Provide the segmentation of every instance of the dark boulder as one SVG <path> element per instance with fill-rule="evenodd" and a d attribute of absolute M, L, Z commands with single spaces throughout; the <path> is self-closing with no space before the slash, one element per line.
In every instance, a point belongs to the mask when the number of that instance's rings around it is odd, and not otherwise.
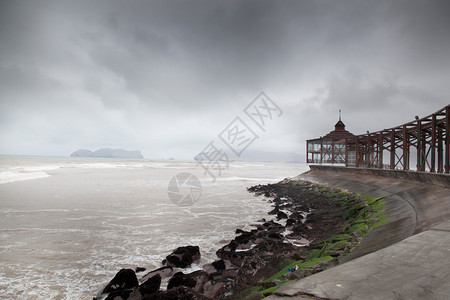
<path fill-rule="evenodd" d="M 219 261 L 214 261 L 212 264 L 217 271 L 224 270 L 225 270 L 226 266 L 225 267 L 225 262 L 222 260 L 217 260 Z"/>
<path fill-rule="evenodd" d="M 280 210 L 280 208 L 277 204 L 274 209 L 268 212 L 269 215 L 276 215 Z"/>
<path fill-rule="evenodd" d="M 277 218 L 278 220 L 282 219 L 286 219 L 288 218 L 287 214 L 282 211 L 279 211 L 277 214 Z"/>
<path fill-rule="evenodd" d="M 255 256 L 248 256 L 244 258 L 240 269 L 239 270 L 239 275 L 242 277 L 247 277 L 248 275 L 252 276 L 256 274 L 256 272 L 260 270 L 266 263 L 264 259 L 257 255 L 253 255 Z"/>
<path fill-rule="evenodd" d="M 240 236 L 235 237 L 235 239 L 234 239 L 238 244 L 242 243 L 246 243 L 253 235 L 253 233 L 251 232 L 247 232 L 243 231 Z"/>
<path fill-rule="evenodd" d="M 264 228 L 269 231 L 273 231 L 282 232 L 285 230 L 284 226 L 272 220 L 268 222 L 263 224 L 263 228 Z"/>
<path fill-rule="evenodd" d="M 140 300 L 141 298 L 139 291 L 135 288 L 132 289 L 123 290 L 119 290 L 109 293 L 105 300 L 116 300 L 120 299 L 127 300 Z"/>
<path fill-rule="evenodd" d="M 150 295 L 146 295 L 141 299 L 144 300 L 211 300 L 211 299 L 204 297 L 201 293 L 197 293 L 190 289 L 183 286 L 181 286 L 165 291 L 160 291 L 154 294 Z"/>
<path fill-rule="evenodd" d="M 180 272 L 176 273 L 170 280 L 167 287 L 168 290 L 181 286 L 187 287 L 192 289 L 197 292 L 202 292 L 204 285 L 208 279 L 208 275 L 205 271 L 200 270 L 187 274 Z"/>
<path fill-rule="evenodd" d="M 230 243 L 224 246 L 218 250 L 217 249 L 216 254 L 219 258 L 223 259 L 227 259 L 228 255 L 234 253 L 239 244 L 234 240 L 233 239 Z M 226 257 L 223 257 L 224 256 Z"/>
<path fill-rule="evenodd" d="M 291 218 L 290 218 L 286 220 L 286 226 L 290 226 L 295 224 L 297 221 Z"/>
<path fill-rule="evenodd" d="M 252 251 L 241 251 L 243 252 L 231 253 L 228 255 L 220 258 L 227 260 L 229 260 L 231 264 L 232 264 L 235 266 L 240 267 L 245 257 L 254 255 L 253 254 Z"/>
<path fill-rule="evenodd" d="M 195 280 L 191 279 L 192 278 L 187 278 L 183 272 L 176 272 L 170 280 L 167 287 L 167 290 L 169 290 L 176 287 L 183 286 L 192 288 L 195 287 L 196 283 Z"/>
<path fill-rule="evenodd" d="M 278 197 L 277 197 L 273 199 L 273 203 L 277 204 L 275 205 L 280 205 L 282 202 L 282 200 Z"/>
<path fill-rule="evenodd" d="M 173 253 L 167 256 L 165 260 L 165 264 L 169 266 L 173 266 L 183 268 L 189 267 L 192 263 L 194 261 L 200 259 L 201 256 L 200 251 L 198 246 L 186 246 L 184 247 L 179 247 L 173 251 Z"/>
<path fill-rule="evenodd" d="M 159 290 L 161 283 L 161 276 L 158 274 L 155 275 L 144 282 L 139 286 L 139 291 L 142 295 L 155 293 Z"/>
<path fill-rule="evenodd" d="M 138 281 L 134 270 L 130 269 L 121 269 L 115 276 L 108 284 L 104 289 L 102 293 L 109 293 L 120 290 L 122 290 L 129 289 L 140 286 Z"/>
<path fill-rule="evenodd" d="M 195 280 L 196 282 L 196 284 L 194 288 L 192 289 L 196 292 L 200 292 L 199 293 L 203 292 L 204 284 L 208 281 L 209 275 L 205 272 L 203 270 L 200 270 L 187 274 L 188 277 Z"/>
<path fill-rule="evenodd" d="M 280 234 L 276 232 L 269 232 L 269 234 L 267 236 L 268 238 L 281 240 L 282 238 L 283 240 L 283 236 Z"/>
<path fill-rule="evenodd" d="M 162 279 L 169 278 L 173 273 L 173 268 L 169 266 L 165 266 L 158 269 L 152 271 L 148 273 L 141 278 L 141 282 L 144 282 L 154 276 L 158 274 Z"/>
<path fill-rule="evenodd" d="M 231 282 L 229 280 L 223 279 L 224 280 L 213 281 L 209 281 L 205 284 L 204 289 L 203 295 L 209 298 L 210 299 L 217 299 L 222 293 L 221 291 L 229 286 Z"/>
<path fill-rule="evenodd" d="M 215 261 L 212 263 L 210 263 L 203 265 L 203 269 L 206 273 L 210 274 L 218 272 L 220 272 L 226 269 L 226 265 L 223 259 Z"/>
<path fill-rule="evenodd" d="M 293 231 L 296 233 L 304 233 L 308 231 L 308 227 L 301 222 L 299 222 L 293 227 Z"/>

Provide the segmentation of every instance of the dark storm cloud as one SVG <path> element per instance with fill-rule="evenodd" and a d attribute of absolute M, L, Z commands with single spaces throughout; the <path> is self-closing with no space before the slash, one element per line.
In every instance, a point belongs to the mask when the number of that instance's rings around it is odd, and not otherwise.
<path fill-rule="evenodd" d="M 0 153 L 69 154 L 74 148 L 112 146 L 141 149 L 147 157 L 176 156 L 190 158 L 213 138 L 262 90 L 275 100 L 286 113 L 260 140 L 266 142 L 254 147 L 266 147 L 272 151 L 304 152 L 304 139 L 326 134 L 335 124 L 338 109 L 342 109 L 348 129 L 356 133 L 381 129 L 411 120 L 414 115 L 428 114 L 448 104 L 450 59 L 449 1 L 250 1 L 236 1 L 0 1 L 0 123 Z"/>
<path fill-rule="evenodd" d="M 402 124 L 413 120 L 415 115 L 423 116 L 430 114 L 445 105 L 446 99 L 424 89 L 399 83 L 399 79 L 388 74 L 380 74 L 377 78 L 353 66 L 342 74 L 330 77 L 324 86 L 316 91 L 315 95 L 305 101 L 308 111 L 319 119 L 321 115 L 334 116 L 328 124 L 328 129 L 332 129 L 333 121 L 337 119 L 337 113 L 339 109 L 343 109 L 345 123 L 350 126 L 349 130 L 358 135 L 367 131 L 376 131 Z M 314 130 L 317 136 L 322 135 L 328 131 L 324 126 L 319 126 Z"/>

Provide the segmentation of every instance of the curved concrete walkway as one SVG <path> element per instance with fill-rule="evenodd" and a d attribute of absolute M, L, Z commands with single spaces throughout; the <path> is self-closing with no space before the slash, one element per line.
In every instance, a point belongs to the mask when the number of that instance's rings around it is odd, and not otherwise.
<path fill-rule="evenodd" d="M 360 247 L 341 260 L 342 264 L 298 281 L 289 283 L 278 289 L 275 294 L 265 299 L 279 299 L 287 297 L 291 299 L 450 299 L 450 189 L 435 185 L 408 180 L 388 178 L 380 176 L 317 170 L 298 175 L 298 179 L 303 179 L 346 189 L 350 191 L 379 197 L 385 196 L 385 214 L 389 217 L 388 221 L 370 232 L 364 239 Z"/>

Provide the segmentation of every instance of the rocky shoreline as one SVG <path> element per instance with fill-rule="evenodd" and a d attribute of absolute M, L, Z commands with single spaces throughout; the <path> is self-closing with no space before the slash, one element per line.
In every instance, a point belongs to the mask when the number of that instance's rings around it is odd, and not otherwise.
<path fill-rule="evenodd" d="M 285 282 L 309 276 L 339 262 L 339 258 L 350 252 L 370 229 L 383 221 L 382 208 L 382 200 L 354 194 L 305 181 L 286 179 L 278 183 L 251 187 L 248 190 L 256 195 L 264 195 L 268 201 L 272 203 L 273 209 L 268 213 L 273 219 L 269 220 L 263 219 L 251 225 L 255 228 L 248 232 L 237 228 L 235 238 L 216 252 L 218 259 L 211 263 L 204 265 L 202 269 L 186 274 L 182 270 L 201 257 L 199 246 L 185 246 L 175 249 L 162 263 L 162 267 L 147 273 L 138 279 L 137 272 L 143 270 L 121 269 L 95 299 L 119 300 L 124 299 L 134 300 L 147 299 L 262 299 Z M 164 289 L 160 288 L 162 283 L 168 286 Z"/>

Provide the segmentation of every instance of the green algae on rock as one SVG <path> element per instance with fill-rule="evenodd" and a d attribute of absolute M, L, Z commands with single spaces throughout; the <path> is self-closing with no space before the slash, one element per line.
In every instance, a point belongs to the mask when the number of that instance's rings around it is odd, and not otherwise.
<path fill-rule="evenodd" d="M 286 179 L 276 184 L 284 190 L 296 190 L 300 197 L 319 202 L 325 199 L 331 200 L 339 208 L 340 215 L 336 217 L 336 211 L 331 211 L 319 208 L 310 212 L 310 218 L 316 219 L 312 223 L 320 222 L 321 218 L 325 222 L 329 221 L 330 217 L 334 218 L 338 217 L 342 222 L 339 228 L 332 235 L 311 241 L 310 245 L 300 248 L 293 257 L 302 258 L 297 260 L 290 258 L 286 258 L 280 262 L 279 270 L 266 279 L 262 279 L 252 288 L 250 292 L 259 292 L 265 296 L 269 295 L 282 285 L 290 281 L 309 276 L 339 263 L 339 259 L 348 254 L 360 244 L 364 236 L 373 228 L 388 220 L 383 213 L 384 202 L 383 197 L 379 198 L 348 192 L 342 189 L 330 187 L 301 180 Z M 260 188 L 255 189 L 258 194 L 263 192 L 267 195 L 269 188 Z M 312 221 L 307 219 L 306 224 Z M 274 195 L 273 190 L 270 195 Z"/>

